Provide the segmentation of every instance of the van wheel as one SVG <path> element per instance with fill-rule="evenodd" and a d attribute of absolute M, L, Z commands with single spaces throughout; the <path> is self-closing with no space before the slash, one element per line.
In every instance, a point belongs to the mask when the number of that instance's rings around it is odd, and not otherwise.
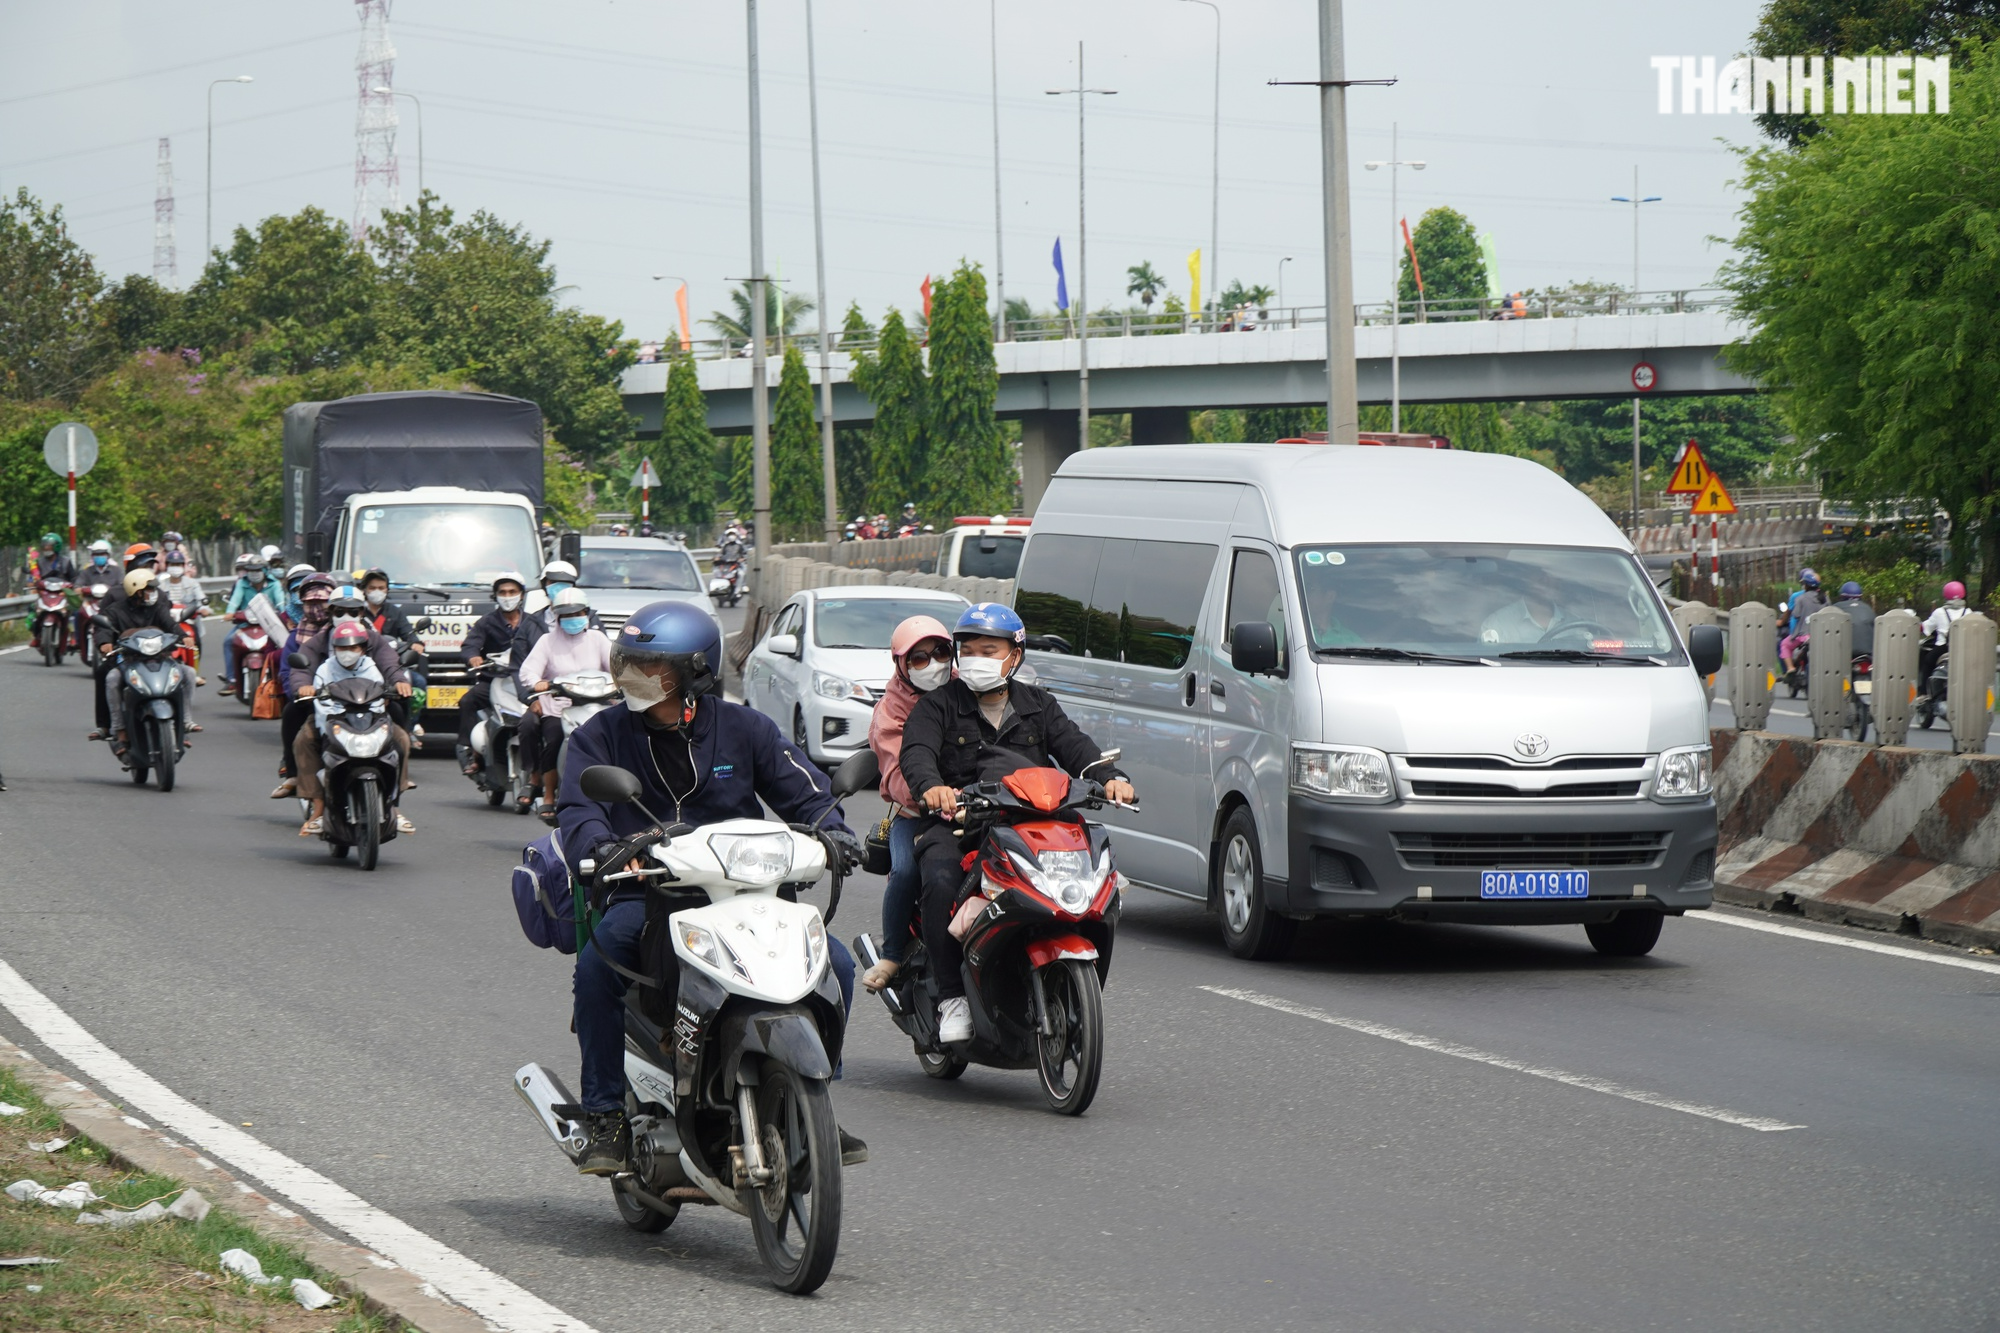
<path fill-rule="evenodd" d="M 1648 954 L 1654 947 L 1661 933 L 1665 913 L 1652 910 L 1627 910 L 1619 913 L 1608 921 L 1587 923 L 1585 928 L 1588 939 L 1598 953 L 1613 957 L 1639 957 Z"/>
<path fill-rule="evenodd" d="M 1247 807 L 1237 807 L 1225 821 L 1219 842 L 1221 854 L 1212 872 L 1216 879 L 1215 896 L 1220 907 L 1222 940 L 1233 954 L 1244 959 L 1269 960 L 1282 957 L 1289 949 L 1296 933 L 1297 922 L 1271 911 L 1264 897 L 1259 843 L 1254 819 Z"/>

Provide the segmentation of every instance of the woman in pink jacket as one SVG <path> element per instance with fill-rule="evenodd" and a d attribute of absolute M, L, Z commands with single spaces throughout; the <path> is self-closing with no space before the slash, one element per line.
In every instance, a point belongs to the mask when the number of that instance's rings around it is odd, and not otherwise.
<path fill-rule="evenodd" d="M 519 723 L 522 763 L 528 774 L 530 786 L 542 786 L 539 815 L 545 823 L 554 825 L 558 782 L 557 760 L 563 738 L 561 715 L 570 701 L 550 690 L 554 680 L 585 671 L 609 672 L 610 640 L 600 631 L 590 628 L 587 595 L 579 588 L 566 588 L 556 594 L 552 604 L 557 616 L 556 629 L 537 639 L 520 668 L 517 681 L 523 699 L 537 696 Z"/>
<path fill-rule="evenodd" d="M 915 848 L 915 833 L 924 815 L 901 772 L 898 762 L 905 722 L 920 696 L 947 682 L 952 672 L 951 630 L 930 616 L 917 616 L 904 620 L 892 634 L 891 649 L 894 671 L 883 699 L 874 708 L 868 741 L 881 766 L 880 793 L 892 806 L 890 837 L 891 866 L 883 898 L 882 961 L 862 976 L 864 987 L 879 992 L 895 976 L 906 950 L 921 883 Z"/>

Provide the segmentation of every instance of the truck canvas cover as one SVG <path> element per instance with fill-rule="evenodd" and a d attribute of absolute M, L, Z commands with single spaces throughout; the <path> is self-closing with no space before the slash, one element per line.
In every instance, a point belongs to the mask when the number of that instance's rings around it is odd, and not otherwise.
<path fill-rule="evenodd" d="M 539 508 L 543 501 L 543 420 L 537 404 L 508 396 L 473 392 L 412 391 L 361 395 L 332 401 L 296 403 L 285 410 L 283 444 L 285 527 L 289 542 L 296 546 L 313 530 L 332 536 L 346 498 L 357 493 L 403 491 L 425 486 L 450 486 L 523 495 Z"/>

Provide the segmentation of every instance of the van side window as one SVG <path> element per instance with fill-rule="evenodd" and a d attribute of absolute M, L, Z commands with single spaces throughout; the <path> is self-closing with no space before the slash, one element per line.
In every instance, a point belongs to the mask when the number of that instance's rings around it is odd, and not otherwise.
<path fill-rule="evenodd" d="M 1186 663 L 1219 548 L 1205 544 L 1107 538 L 1094 584 L 1089 615 L 1089 655 L 1155 669 L 1178 670 Z"/>
<path fill-rule="evenodd" d="M 1087 652 L 1086 611 L 1105 542 L 1102 538 L 1044 534 L 1037 534 L 1028 542 L 1019 568 L 1015 607 L 1024 622 L 1028 635 L 1060 640 L 1060 645 L 1049 644 L 1049 650 L 1080 656 Z"/>
<path fill-rule="evenodd" d="M 1270 555 L 1262 551 L 1237 550 L 1234 554 L 1224 627 L 1225 645 L 1236 624 L 1262 619 L 1272 625 L 1277 635 L 1281 670 L 1285 664 L 1286 629 L 1282 594 L 1275 563 Z"/>

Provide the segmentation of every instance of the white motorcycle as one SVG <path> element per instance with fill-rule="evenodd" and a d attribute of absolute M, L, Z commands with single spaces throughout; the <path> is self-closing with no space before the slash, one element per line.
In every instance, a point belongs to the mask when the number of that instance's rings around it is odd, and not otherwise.
<path fill-rule="evenodd" d="M 657 826 L 619 846 L 630 867 L 604 880 L 643 879 L 647 890 L 640 982 L 627 991 L 625 1073 L 632 1170 L 612 1178 L 615 1203 L 627 1224 L 648 1234 L 668 1227 L 684 1204 L 716 1204 L 747 1217 L 776 1286 L 799 1295 L 822 1285 L 835 1261 L 841 1216 L 842 1148 L 828 1090 L 843 1044 L 846 1019 L 822 913 L 795 897 L 827 869 L 826 850 L 813 828 L 737 818 L 699 828 Z M 589 1138 L 581 1108 L 555 1073 L 531 1062 L 516 1072 L 514 1086 L 564 1153 L 577 1161 Z M 637 802 L 640 780 L 625 769 L 600 765 L 585 769 L 579 779 L 585 795 L 603 802 Z M 837 799 L 874 786 L 879 774 L 872 751 L 861 751 L 841 766 L 832 783 Z M 665 993 L 667 969 L 658 954 L 665 933 L 679 973 L 674 995 Z M 841 879 L 836 870 L 827 918 L 837 909 Z M 595 864 L 585 860 L 577 871 L 590 879 Z M 703 893 L 709 906 L 685 905 Z"/>
<path fill-rule="evenodd" d="M 622 692 L 608 672 L 586 671 L 562 676 L 550 682 L 551 688 L 547 693 L 558 695 L 568 702 L 560 715 L 562 740 L 556 763 L 557 773 L 562 773 L 569 738 L 575 731 L 600 713 L 617 705 L 622 699 Z"/>
<path fill-rule="evenodd" d="M 535 795 L 521 760 L 517 725 L 526 712 L 510 662 L 511 651 L 501 651 L 489 657 L 477 670 L 477 674 L 489 681 L 489 708 L 481 710 L 468 740 L 471 751 L 482 759 L 481 766 L 471 779 L 485 793 L 488 805 L 496 807 L 511 799 L 517 813 L 526 814 L 531 807 L 523 798 Z"/>

